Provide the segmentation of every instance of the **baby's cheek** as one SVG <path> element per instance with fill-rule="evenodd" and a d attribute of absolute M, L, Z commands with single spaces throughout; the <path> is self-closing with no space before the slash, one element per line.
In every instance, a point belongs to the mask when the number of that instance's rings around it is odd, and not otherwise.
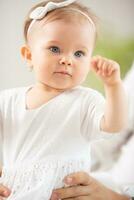
<path fill-rule="evenodd" d="M 81 84 L 84 80 L 85 82 L 86 76 L 87 78 L 88 71 L 82 70 L 78 71 L 80 72 L 75 73 L 74 77 L 75 76 L 74 80 L 75 78 L 75 82 L 78 82 L 76 83 Z"/>

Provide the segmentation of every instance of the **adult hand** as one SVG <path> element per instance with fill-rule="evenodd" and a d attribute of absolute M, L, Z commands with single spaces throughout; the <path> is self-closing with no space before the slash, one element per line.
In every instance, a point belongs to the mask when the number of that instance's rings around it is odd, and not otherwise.
<path fill-rule="evenodd" d="M 77 172 L 79 173 L 74 173 L 69 175 L 66 177 L 65 177 L 64 181 L 69 187 L 58 189 L 54 190 L 51 197 L 51 200 L 57 200 L 61 199 L 70 200 L 129 200 L 130 198 L 123 195 L 118 194 L 106 187 L 95 179 L 84 172 Z"/>

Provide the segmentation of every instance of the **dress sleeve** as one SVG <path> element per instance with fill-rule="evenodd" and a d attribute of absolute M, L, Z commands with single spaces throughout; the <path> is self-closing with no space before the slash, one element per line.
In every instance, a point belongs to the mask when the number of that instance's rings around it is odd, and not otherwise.
<path fill-rule="evenodd" d="M 108 138 L 112 136 L 113 134 L 101 131 L 100 128 L 100 123 L 102 118 L 104 114 L 105 99 L 104 98 L 99 92 L 93 90 L 91 95 L 90 92 L 84 98 L 81 109 L 81 132 L 84 137 L 88 140 L 90 141 L 92 139 Z"/>

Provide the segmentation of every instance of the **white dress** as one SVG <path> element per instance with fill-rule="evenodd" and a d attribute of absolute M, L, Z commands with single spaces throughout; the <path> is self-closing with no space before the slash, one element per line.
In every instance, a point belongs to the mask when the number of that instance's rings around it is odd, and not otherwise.
<path fill-rule="evenodd" d="M 55 97 L 48 102 L 36 109 L 31 110 L 27 110 L 25 104 L 26 93 L 30 87 L 26 87 L 10 89 L 0 92 L 0 152 L 2 157 L 1 162 L 3 167 L 2 172 L 2 177 L 0 178 L 0 182 L 12 189 L 12 193 L 8 199 L 9 200 L 49 200 L 53 189 L 55 188 L 64 187 L 63 178 L 68 174 L 78 171 L 84 171 L 89 172 L 91 163 L 90 154 L 90 140 L 103 137 L 108 137 L 112 134 L 105 134 L 100 131 L 100 120 L 104 112 L 104 98 L 98 92 L 91 89 L 79 86 L 67 91 L 66 91 Z"/>

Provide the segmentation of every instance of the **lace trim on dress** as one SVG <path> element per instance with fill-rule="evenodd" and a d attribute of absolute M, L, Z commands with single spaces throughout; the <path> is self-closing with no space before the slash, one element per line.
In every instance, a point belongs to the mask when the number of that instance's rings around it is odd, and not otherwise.
<path fill-rule="evenodd" d="M 11 196 L 7 199 L 18 200 L 23 199 L 34 200 L 34 198 L 39 200 L 43 199 L 45 200 L 50 199 L 53 188 L 54 189 L 62 187 L 66 187 L 66 186 L 63 182 L 64 177 L 69 174 L 75 172 L 82 171 L 89 172 L 90 163 L 89 162 L 85 162 L 85 160 L 72 160 L 68 161 L 48 161 L 45 163 L 36 163 L 26 168 L 26 166 L 19 167 L 15 169 L 11 169 L 3 168 L 1 182 L 4 185 L 10 188 L 11 188 L 12 192 Z M 30 194 L 32 194 L 31 198 L 33 199 L 30 199 Z M 35 197 L 34 195 L 35 192 Z"/>

